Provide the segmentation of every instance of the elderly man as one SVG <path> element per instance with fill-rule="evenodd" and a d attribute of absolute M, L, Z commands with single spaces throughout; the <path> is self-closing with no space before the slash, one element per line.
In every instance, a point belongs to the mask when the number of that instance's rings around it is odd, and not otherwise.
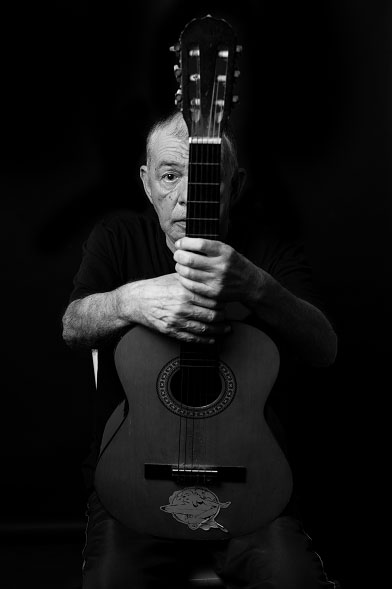
<path fill-rule="evenodd" d="M 239 238 L 229 216 L 234 204 L 238 204 L 245 175 L 238 167 L 233 141 L 224 134 L 222 145 L 220 240 L 185 237 L 185 226 L 187 202 L 189 145 L 187 128 L 181 114 L 177 112 L 154 125 L 147 138 L 146 165 L 141 166 L 140 173 L 145 192 L 154 209 L 142 215 L 131 213 L 112 216 L 98 224 L 87 241 L 81 265 L 74 281 L 74 289 L 63 319 L 65 341 L 70 345 L 100 349 L 98 400 L 95 438 L 90 459 L 89 497 L 89 520 L 84 558 L 84 589 L 146 588 L 162 586 L 183 587 L 187 572 L 198 560 L 208 559 L 229 587 L 267 587 L 306 589 L 337 586 L 326 577 L 320 560 L 310 547 L 310 540 L 302 530 L 291 501 L 278 517 L 254 533 L 236 538 L 202 542 L 187 540 L 180 542 L 141 535 L 123 525 L 106 511 L 94 489 L 93 477 L 104 427 L 110 415 L 124 397 L 113 363 L 113 348 L 121 334 L 137 323 L 182 342 L 212 344 L 231 330 L 225 309 L 229 303 L 240 303 L 256 326 L 262 327 L 283 351 L 310 365 L 327 366 L 334 361 L 336 353 L 336 336 L 330 323 L 320 308 L 310 280 L 310 271 L 297 244 L 287 243 L 267 229 L 243 233 Z M 276 418 L 271 417 L 271 428 L 277 432 L 280 428 L 272 423 Z"/>

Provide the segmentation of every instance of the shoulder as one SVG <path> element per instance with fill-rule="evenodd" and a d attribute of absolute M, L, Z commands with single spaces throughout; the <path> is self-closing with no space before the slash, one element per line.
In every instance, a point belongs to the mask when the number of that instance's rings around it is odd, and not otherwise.
<path fill-rule="evenodd" d="M 288 257 L 299 256 L 302 258 L 303 250 L 303 245 L 302 241 L 298 235 L 294 235 L 292 231 L 287 231 L 278 224 L 272 222 L 259 214 L 238 215 L 232 225 L 230 234 L 231 240 L 231 244 L 240 252 L 253 262 L 258 265 L 269 271 L 278 263 L 288 259 Z"/>
<path fill-rule="evenodd" d="M 116 248 L 124 246 L 130 242 L 136 243 L 148 240 L 152 238 L 156 235 L 159 229 L 159 223 L 155 213 L 148 210 L 142 213 L 126 210 L 120 210 L 108 214 L 98 221 L 91 232 L 89 238 L 89 243 L 103 242 Z"/>
<path fill-rule="evenodd" d="M 257 266 L 263 269 L 276 279 L 281 285 L 297 296 L 312 303 L 320 309 L 324 309 L 324 303 L 319 295 L 318 288 L 315 284 L 313 271 L 308 258 L 306 244 L 300 229 L 294 222 L 292 228 L 260 215 L 254 215 L 241 218 L 237 226 L 238 234 L 239 251 Z"/>
<path fill-rule="evenodd" d="M 119 235 L 141 233 L 152 231 L 155 231 L 159 225 L 157 217 L 148 209 L 141 213 L 128 210 L 122 210 L 113 212 L 107 215 L 98 221 L 94 229 L 97 229 L 115 235 Z"/>

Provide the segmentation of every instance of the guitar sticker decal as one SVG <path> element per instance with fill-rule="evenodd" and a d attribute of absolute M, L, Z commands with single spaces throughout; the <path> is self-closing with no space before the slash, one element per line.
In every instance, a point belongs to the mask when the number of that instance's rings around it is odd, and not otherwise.
<path fill-rule="evenodd" d="M 208 489 L 203 487 L 189 487 L 175 492 L 169 498 L 169 504 L 160 507 L 161 510 L 171 514 L 177 521 L 186 525 L 192 530 L 201 529 L 207 531 L 213 528 L 217 528 L 224 532 L 229 532 L 226 528 L 214 520 L 219 514 L 221 508 L 227 508 L 232 502 L 221 503 L 216 495 Z"/>

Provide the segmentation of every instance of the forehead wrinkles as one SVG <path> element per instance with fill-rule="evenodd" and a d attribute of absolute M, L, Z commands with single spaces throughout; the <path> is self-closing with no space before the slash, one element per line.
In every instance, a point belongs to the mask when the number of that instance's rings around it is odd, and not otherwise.
<path fill-rule="evenodd" d="M 156 168 L 164 162 L 174 162 L 183 165 L 187 164 L 189 155 L 189 147 L 188 142 L 169 135 L 166 133 L 160 133 L 155 140 L 152 151 L 152 159 L 154 163 L 154 167 Z"/>

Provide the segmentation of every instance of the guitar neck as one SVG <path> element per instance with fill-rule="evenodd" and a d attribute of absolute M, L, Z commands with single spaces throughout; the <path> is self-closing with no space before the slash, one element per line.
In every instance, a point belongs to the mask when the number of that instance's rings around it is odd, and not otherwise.
<path fill-rule="evenodd" d="M 186 230 L 186 236 L 191 237 L 198 237 L 215 240 L 220 238 L 220 194 L 221 142 L 220 138 L 211 139 L 207 138 L 191 137 L 190 141 Z M 218 359 L 217 346 L 196 344 L 181 343 L 180 363 L 183 368 L 194 369 L 216 369 Z"/>
<path fill-rule="evenodd" d="M 221 138 L 207 138 L 191 137 L 190 141 L 187 206 L 186 229 L 186 235 L 190 237 L 200 237 L 208 239 L 219 239 L 220 235 L 219 225 L 220 211 L 220 178 L 221 156 Z"/>

